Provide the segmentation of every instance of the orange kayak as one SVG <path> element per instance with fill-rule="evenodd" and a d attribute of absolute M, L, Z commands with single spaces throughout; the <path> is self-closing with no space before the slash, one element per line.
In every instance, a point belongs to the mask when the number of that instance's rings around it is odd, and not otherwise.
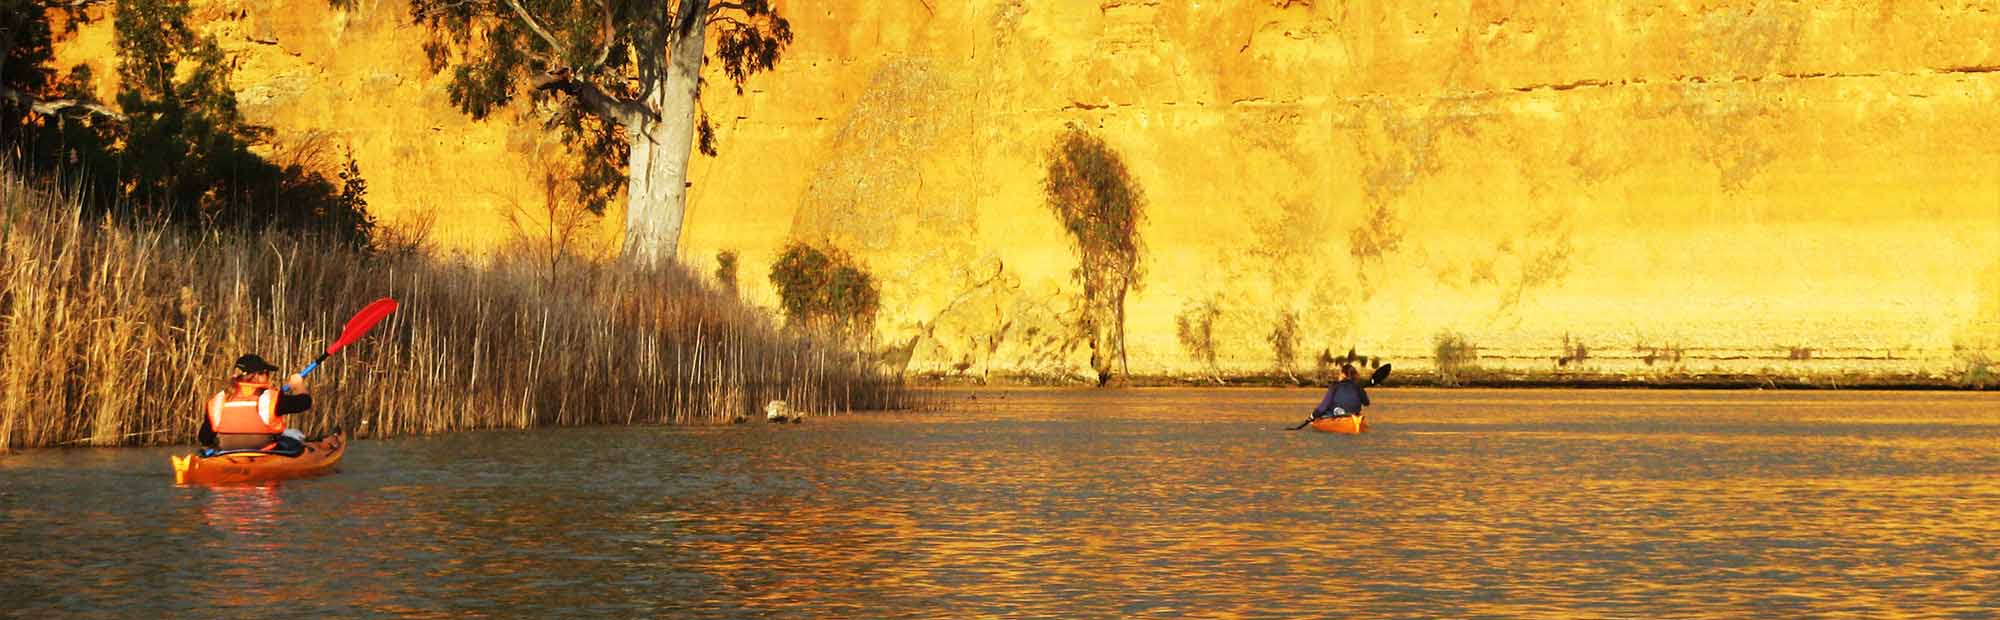
<path fill-rule="evenodd" d="M 1322 418 L 1311 421 L 1310 427 L 1316 431 L 1345 434 L 1356 434 L 1366 431 L 1368 427 L 1361 415 L 1332 418 Z"/>
<path fill-rule="evenodd" d="M 337 434 L 305 443 L 304 452 L 297 456 L 250 452 L 233 453 L 204 458 L 196 454 L 171 457 L 174 470 L 176 484 L 226 484 L 271 481 L 316 476 L 331 472 L 343 456 L 348 442 L 343 436 Z"/>

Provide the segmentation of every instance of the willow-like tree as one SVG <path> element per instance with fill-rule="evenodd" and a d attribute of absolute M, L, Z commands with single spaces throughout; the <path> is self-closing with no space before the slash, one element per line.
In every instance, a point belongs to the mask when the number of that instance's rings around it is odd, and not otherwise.
<path fill-rule="evenodd" d="M 523 94 L 556 107 L 546 124 L 585 154 L 585 168 L 576 180 L 588 207 L 599 214 L 622 188 L 627 198 L 625 249 L 627 258 L 649 264 L 674 256 L 683 220 L 691 147 L 713 156 L 715 137 L 699 104 L 703 69 L 712 54 L 739 93 L 750 75 L 773 68 L 793 36 L 788 22 L 765 0 L 414 0 L 410 11 L 415 22 L 427 26 L 434 38 L 425 46 L 433 71 L 450 71 L 449 96 L 465 113 L 481 119 Z"/>
<path fill-rule="evenodd" d="M 1078 326 L 1086 332 L 1092 347 L 1091 363 L 1100 386 L 1110 382 L 1112 359 L 1117 359 L 1120 373 L 1130 376 L 1125 340 L 1125 299 L 1128 293 L 1139 288 L 1142 275 L 1139 258 L 1143 247 L 1136 230 L 1143 217 L 1145 197 L 1133 181 L 1121 157 L 1100 138 L 1071 124 L 1050 152 L 1044 188 L 1049 205 L 1077 245 L 1080 261 L 1072 276 L 1083 286 L 1084 309 Z"/>

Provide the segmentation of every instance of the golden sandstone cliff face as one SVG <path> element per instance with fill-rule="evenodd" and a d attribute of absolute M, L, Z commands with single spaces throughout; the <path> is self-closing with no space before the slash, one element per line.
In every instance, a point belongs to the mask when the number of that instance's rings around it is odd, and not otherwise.
<path fill-rule="evenodd" d="M 1793 346 L 1856 368 L 1950 369 L 1956 346 L 2000 350 L 2000 39 L 2000 9 L 1992 3 L 1747 2 L 1599 5 L 1495 1 L 1401 8 L 1402 3 L 856 0 L 781 4 L 798 38 L 775 72 L 753 78 L 744 94 L 711 87 L 705 105 L 718 125 L 721 156 L 695 160 L 682 258 L 706 272 L 721 249 L 740 252 L 746 295 L 769 304 L 775 298 L 764 275 L 787 239 L 829 242 L 859 255 L 883 282 L 883 336 L 915 344 L 916 367 L 1047 371 L 1082 361 L 1056 350 L 1076 259 L 1039 190 L 1047 151 L 1067 122 L 1095 130 L 1122 154 L 1148 198 L 1144 287 L 1129 299 L 1134 372 L 1179 372 L 1197 367 L 1175 339 L 1175 317 L 1193 303 L 1214 302 L 1219 360 L 1230 370 L 1270 368 L 1268 337 L 1282 312 L 1297 313 L 1301 350 L 1358 350 L 1423 364 L 1439 331 L 1456 331 L 1519 366 L 1551 366 L 1566 334 L 1608 356 L 1630 356 L 1638 345 L 1685 347 L 1690 368 L 1781 366 Z M 426 222 L 445 247 L 487 252 L 516 235 L 508 214 L 541 209 L 541 173 L 562 155 L 531 119 L 513 115 L 476 123 L 451 108 L 400 2 L 364 2 L 340 12 L 320 0 L 198 1 L 198 12 L 239 58 L 238 82 L 245 113 L 293 140 L 316 135 L 353 152 L 370 184 L 370 206 L 392 226 Z M 68 61 L 102 58 L 109 36 L 93 28 L 64 50 Z"/>

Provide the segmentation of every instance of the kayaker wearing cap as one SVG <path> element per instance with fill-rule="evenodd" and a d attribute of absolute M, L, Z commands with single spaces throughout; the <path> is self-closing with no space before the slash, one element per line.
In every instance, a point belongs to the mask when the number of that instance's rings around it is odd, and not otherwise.
<path fill-rule="evenodd" d="M 1363 407 L 1371 404 L 1365 390 L 1360 384 L 1358 371 L 1352 363 L 1342 364 L 1341 371 L 1342 379 L 1330 387 L 1322 401 L 1313 411 L 1313 419 L 1341 417 L 1360 414 Z"/>
<path fill-rule="evenodd" d="M 254 354 L 245 354 L 236 361 L 234 367 L 238 372 L 227 389 L 218 392 L 210 399 L 198 439 L 202 445 L 219 450 L 259 449 L 277 452 L 294 452 L 302 447 L 303 434 L 294 429 L 287 429 L 284 416 L 308 411 L 313 404 L 302 376 L 294 374 L 285 381 L 288 392 L 280 392 L 271 382 L 271 373 L 280 369 Z"/>

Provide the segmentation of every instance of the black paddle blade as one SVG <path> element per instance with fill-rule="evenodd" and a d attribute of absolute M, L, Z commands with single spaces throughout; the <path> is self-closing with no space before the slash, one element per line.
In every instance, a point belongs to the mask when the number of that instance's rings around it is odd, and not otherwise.
<path fill-rule="evenodd" d="M 1391 364 L 1383 364 L 1373 372 L 1370 382 L 1371 385 L 1382 383 L 1389 375 L 1391 371 Z"/>

